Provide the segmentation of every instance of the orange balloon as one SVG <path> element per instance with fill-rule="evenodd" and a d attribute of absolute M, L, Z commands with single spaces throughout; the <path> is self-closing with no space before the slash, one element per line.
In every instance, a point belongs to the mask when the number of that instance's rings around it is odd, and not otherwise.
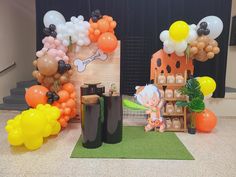
<path fill-rule="evenodd" d="M 112 21 L 110 22 L 110 26 L 113 30 L 115 28 L 117 24 L 116 21 Z"/>
<path fill-rule="evenodd" d="M 99 19 L 97 23 L 98 25 L 98 29 L 103 33 L 108 31 L 109 29 L 109 22 L 108 21 L 104 19 L 100 19 L 100 21 Z"/>
<path fill-rule="evenodd" d="M 100 36 L 96 36 L 93 34 L 89 34 L 89 37 L 92 42 L 97 42 L 97 41 L 99 37 Z"/>
<path fill-rule="evenodd" d="M 217 123 L 217 119 L 214 113 L 208 109 L 205 109 L 203 112 L 199 113 L 196 114 L 196 129 L 200 132 L 211 132 L 215 127 Z"/>
<path fill-rule="evenodd" d="M 66 122 L 71 118 L 67 115 L 66 114 L 63 118 Z"/>
<path fill-rule="evenodd" d="M 75 88 L 73 84 L 71 83 L 68 83 L 64 84 L 62 88 L 64 89 L 62 90 L 68 91 L 66 92 L 70 93 L 74 92 Z"/>
<path fill-rule="evenodd" d="M 60 106 L 60 102 L 59 104 L 56 100 L 55 102 L 53 102 L 52 106 L 55 106 L 59 108 Z"/>
<path fill-rule="evenodd" d="M 67 123 L 64 118 L 61 117 L 59 120 L 59 122 L 62 127 L 66 127 L 67 125 Z"/>
<path fill-rule="evenodd" d="M 75 108 L 74 107 L 71 111 L 70 117 L 73 118 L 77 115 L 77 109 Z"/>
<path fill-rule="evenodd" d="M 76 106 L 76 102 L 72 99 L 70 99 L 66 102 L 66 106 L 70 108 L 72 108 Z"/>
<path fill-rule="evenodd" d="M 71 111 L 71 108 L 66 107 L 64 110 L 65 115 L 70 115 Z"/>
<path fill-rule="evenodd" d="M 109 53 L 113 52 L 116 48 L 118 44 L 118 43 L 117 39 L 115 35 L 109 32 L 105 32 L 107 33 L 104 33 L 101 35 L 100 36 L 97 43 L 98 43 L 98 47 L 104 52 Z"/>
<path fill-rule="evenodd" d="M 68 92 L 65 90 L 61 90 L 57 93 L 60 98 L 58 101 L 60 103 L 62 103 L 69 99 L 69 95 L 70 96 Z"/>
<path fill-rule="evenodd" d="M 76 93 L 74 92 L 70 94 L 70 98 L 75 99 L 76 97 Z"/>
<path fill-rule="evenodd" d="M 45 87 L 41 85 L 35 85 L 31 87 L 26 90 L 25 99 L 27 103 L 29 106 L 34 108 L 39 104 L 45 104 L 47 103 L 47 99 L 48 99 L 46 95 L 46 94 L 49 90 Z"/>
<path fill-rule="evenodd" d="M 94 34 L 95 35 L 97 36 L 100 35 L 100 30 L 99 29 L 95 29 Z"/>

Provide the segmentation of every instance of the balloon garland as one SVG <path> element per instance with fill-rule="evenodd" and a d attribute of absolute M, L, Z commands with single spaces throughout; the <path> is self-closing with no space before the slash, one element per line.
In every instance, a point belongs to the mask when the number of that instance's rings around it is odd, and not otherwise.
<path fill-rule="evenodd" d="M 200 21 L 197 26 L 196 24 L 189 25 L 183 21 L 176 21 L 170 26 L 169 30 L 165 30 L 160 33 L 160 39 L 163 43 L 163 50 L 168 54 L 174 53 L 178 56 L 185 56 L 188 58 L 197 60 L 203 62 L 207 61 L 209 59 L 213 59 L 215 55 L 219 53 L 220 49 L 216 40 L 215 40 L 221 33 L 223 29 L 223 23 L 219 17 L 213 16 L 207 16 Z"/>

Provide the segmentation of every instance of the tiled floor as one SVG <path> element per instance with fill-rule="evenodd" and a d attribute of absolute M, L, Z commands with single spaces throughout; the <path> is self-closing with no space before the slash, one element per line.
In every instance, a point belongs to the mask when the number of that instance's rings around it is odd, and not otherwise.
<path fill-rule="evenodd" d="M 195 158 L 193 161 L 161 160 L 136 160 L 114 159 L 71 159 L 70 155 L 75 144 L 81 133 L 80 124 L 76 123 L 69 124 L 68 128 L 60 133 L 57 137 L 48 138 L 40 149 L 36 151 L 30 152 L 23 147 L 14 148 L 9 146 L 7 142 L 7 135 L 4 129 L 5 124 L 7 119 L 12 118 L 17 112 L 0 112 L 0 177 L 17 176 L 15 177 L 26 176 L 38 177 L 45 176 L 49 177 L 60 176 L 78 176 L 87 177 L 91 176 L 102 177 L 108 177 L 112 176 L 116 177 L 121 176 L 130 177 L 134 176 L 155 177 L 159 176 L 162 177 L 236 177 L 236 119 L 220 118 L 216 129 L 210 134 L 204 134 L 190 135 L 186 133 L 177 133 L 178 136 Z"/>

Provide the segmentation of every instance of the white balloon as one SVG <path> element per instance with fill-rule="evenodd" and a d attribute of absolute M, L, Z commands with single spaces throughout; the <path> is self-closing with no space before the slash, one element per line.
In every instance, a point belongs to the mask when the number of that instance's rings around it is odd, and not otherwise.
<path fill-rule="evenodd" d="M 192 30 L 192 28 L 189 32 L 188 38 L 185 40 L 189 43 L 192 42 L 192 41 L 197 39 L 198 36 L 196 30 Z"/>
<path fill-rule="evenodd" d="M 165 46 L 164 44 L 163 47 L 164 52 L 167 52 L 165 53 L 170 54 L 174 52 L 174 48 Z"/>
<path fill-rule="evenodd" d="M 78 18 L 79 21 L 84 21 L 84 17 L 81 15 L 79 15 Z"/>
<path fill-rule="evenodd" d="M 73 22 L 75 22 L 76 19 L 78 19 L 74 16 L 73 16 L 69 19 Z"/>
<path fill-rule="evenodd" d="M 197 25 L 193 24 L 191 24 L 190 27 L 190 29 L 195 30 L 197 30 Z"/>
<path fill-rule="evenodd" d="M 82 40 L 78 40 L 77 43 L 79 46 L 83 46 L 84 45 L 84 41 Z"/>
<path fill-rule="evenodd" d="M 169 39 L 169 31 L 167 30 L 165 30 L 161 32 L 159 38 L 160 36 L 160 40 L 163 42 L 168 39 Z"/>
<path fill-rule="evenodd" d="M 180 52 L 179 54 L 179 52 L 175 52 L 177 56 L 181 56 L 180 57 L 185 55 L 185 53 L 184 52 Z"/>
<path fill-rule="evenodd" d="M 60 24 L 64 24 L 66 22 L 64 17 L 60 12 L 53 10 L 48 11 L 44 16 L 43 19 L 44 25 L 45 27 L 49 27 L 50 23 L 51 24 L 57 25 L 56 26 Z"/>
<path fill-rule="evenodd" d="M 223 29 L 223 24 L 222 20 L 218 17 L 214 16 L 209 16 L 205 17 L 199 22 L 197 26 L 199 27 L 201 22 L 205 22 L 209 25 L 207 27 L 210 31 L 209 35 L 208 36 L 213 39 L 216 39 L 221 33 Z"/>
<path fill-rule="evenodd" d="M 69 40 L 64 39 L 62 43 L 63 43 L 64 46 L 68 46 L 69 44 Z"/>
<path fill-rule="evenodd" d="M 181 41 L 183 42 L 175 43 L 175 52 L 180 53 L 184 52 L 186 50 L 187 46 L 187 42 L 185 41 Z"/>
<path fill-rule="evenodd" d="M 171 39 L 168 39 L 164 41 L 163 45 L 169 48 L 173 48 L 174 50 L 175 44 Z"/>

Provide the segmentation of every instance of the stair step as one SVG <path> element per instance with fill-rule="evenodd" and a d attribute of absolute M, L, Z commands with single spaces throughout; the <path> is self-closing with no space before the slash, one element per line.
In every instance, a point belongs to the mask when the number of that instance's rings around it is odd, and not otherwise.
<path fill-rule="evenodd" d="M 27 88 L 33 86 L 33 85 L 37 85 L 38 84 L 36 80 L 33 80 L 29 81 L 23 81 L 17 82 L 17 88 Z"/>
<path fill-rule="evenodd" d="M 3 98 L 3 103 L 12 104 L 26 104 L 25 98 L 24 95 L 17 95 L 13 96 L 8 96 Z"/>
<path fill-rule="evenodd" d="M 10 90 L 11 95 L 25 95 L 25 88 L 14 88 Z"/>
<path fill-rule="evenodd" d="M 0 110 L 17 110 L 21 111 L 25 110 L 29 108 L 27 104 L 9 104 L 3 103 L 5 104 L 0 104 Z"/>

